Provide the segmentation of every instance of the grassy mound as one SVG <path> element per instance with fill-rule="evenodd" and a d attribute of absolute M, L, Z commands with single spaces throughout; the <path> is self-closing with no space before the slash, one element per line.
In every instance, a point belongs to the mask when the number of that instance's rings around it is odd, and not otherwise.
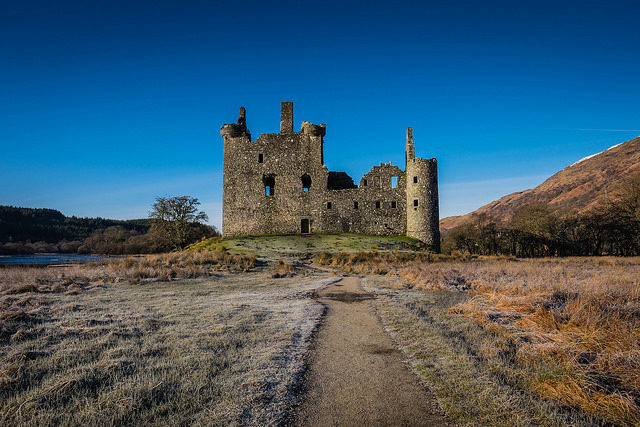
<path fill-rule="evenodd" d="M 377 251 L 383 252 L 424 250 L 427 246 L 418 240 L 404 236 L 375 236 L 344 233 L 339 234 L 282 235 L 271 235 L 249 236 L 225 239 L 215 238 L 205 239 L 192 245 L 187 249 L 198 250 L 218 250 L 222 247 L 232 253 L 239 253 L 270 257 L 275 256 L 298 256 L 311 255 L 323 252 L 329 252 L 342 251 L 346 252 Z"/>

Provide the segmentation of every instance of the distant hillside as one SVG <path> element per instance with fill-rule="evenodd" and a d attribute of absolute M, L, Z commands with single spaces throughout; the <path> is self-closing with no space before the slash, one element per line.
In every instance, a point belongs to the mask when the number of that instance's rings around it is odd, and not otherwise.
<path fill-rule="evenodd" d="M 640 136 L 610 148 L 600 153 L 586 157 L 560 171 L 535 188 L 510 194 L 486 205 L 469 214 L 445 218 L 440 221 L 440 229 L 444 231 L 454 228 L 466 221 L 473 214 L 485 214 L 490 217 L 499 220 L 509 220 L 515 212 L 526 205 L 536 202 L 545 204 L 553 208 L 576 212 L 585 211 L 594 206 L 622 182 L 631 176 L 640 173 Z"/>
<path fill-rule="evenodd" d="M 138 233 L 144 233 L 149 229 L 150 223 L 148 219 L 118 220 L 99 218 L 89 218 L 67 217 L 57 210 L 47 209 L 24 208 L 8 206 L 0 206 L 0 243 L 22 241 L 55 243 L 64 240 L 81 240 L 86 238 L 96 231 L 113 226 L 119 226 L 128 231 L 134 231 Z"/>

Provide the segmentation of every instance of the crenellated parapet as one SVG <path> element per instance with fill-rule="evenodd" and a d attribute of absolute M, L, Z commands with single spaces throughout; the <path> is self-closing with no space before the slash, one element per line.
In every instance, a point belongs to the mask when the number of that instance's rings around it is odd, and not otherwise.
<path fill-rule="evenodd" d="M 316 136 L 324 137 L 326 133 L 326 124 L 321 124 L 317 125 L 306 121 L 302 121 L 301 132 L 308 135 L 318 137 Z"/>

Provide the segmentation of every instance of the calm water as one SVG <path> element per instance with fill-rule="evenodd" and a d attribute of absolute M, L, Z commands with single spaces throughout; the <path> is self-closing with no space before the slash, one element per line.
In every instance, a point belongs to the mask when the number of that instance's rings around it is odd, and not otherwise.
<path fill-rule="evenodd" d="M 0 254 L 0 265 L 39 265 L 60 264 L 83 263 L 110 258 L 103 256 L 97 256 L 73 254 L 60 254 L 54 253 L 52 254 L 13 255 L 5 256 Z"/>

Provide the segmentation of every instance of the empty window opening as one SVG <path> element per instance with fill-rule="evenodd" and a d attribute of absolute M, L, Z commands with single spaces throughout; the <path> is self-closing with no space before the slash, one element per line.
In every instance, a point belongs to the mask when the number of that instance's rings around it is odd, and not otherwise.
<path fill-rule="evenodd" d="M 394 208 L 394 210 L 397 206 L 396 201 L 392 201 L 391 204 L 391 208 Z"/>
<path fill-rule="evenodd" d="M 332 209 L 332 202 L 327 202 L 326 207 L 328 209 Z"/>
<path fill-rule="evenodd" d="M 363 186 L 367 186 L 367 179 L 363 179 L 362 184 Z"/>
<path fill-rule="evenodd" d="M 310 233 L 310 224 L 309 219 L 301 219 L 301 233 L 305 234 Z"/>
<path fill-rule="evenodd" d="M 398 177 L 396 176 L 392 176 L 391 179 L 391 188 L 395 188 L 397 187 Z"/>
<path fill-rule="evenodd" d="M 311 186 L 311 178 L 309 175 L 305 174 L 301 176 L 302 186 L 303 191 L 308 192 Z"/>
<path fill-rule="evenodd" d="M 258 163 L 263 163 L 263 154 L 261 153 L 259 153 L 258 158 Z"/>
<path fill-rule="evenodd" d="M 381 202 L 380 201 L 376 201 L 375 204 L 376 209 L 380 209 L 381 205 Z"/>
<path fill-rule="evenodd" d="M 418 207 L 419 203 L 418 205 L 418 199 L 414 199 L 413 204 L 414 207 Z"/>
<path fill-rule="evenodd" d="M 359 207 L 358 202 L 356 201 L 354 201 L 354 209 L 358 209 Z"/>
<path fill-rule="evenodd" d="M 415 176 L 413 178 L 413 183 L 418 183 L 418 178 L 419 177 Z"/>
<path fill-rule="evenodd" d="M 263 176 L 263 181 L 265 188 L 265 192 L 266 196 L 274 196 L 275 192 L 275 179 L 273 175 L 269 175 L 267 176 Z"/>

